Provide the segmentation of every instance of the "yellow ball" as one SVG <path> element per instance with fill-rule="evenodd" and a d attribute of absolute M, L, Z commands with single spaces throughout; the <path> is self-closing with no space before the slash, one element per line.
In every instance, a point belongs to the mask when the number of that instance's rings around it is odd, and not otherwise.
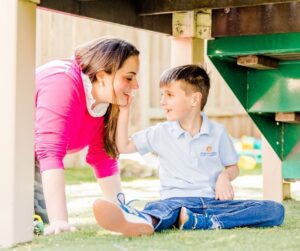
<path fill-rule="evenodd" d="M 238 165 L 239 167 L 246 170 L 250 170 L 254 169 L 256 165 L 256 161 L 253 157 L 247 156 L 242 156 L 239 158 Z"/>

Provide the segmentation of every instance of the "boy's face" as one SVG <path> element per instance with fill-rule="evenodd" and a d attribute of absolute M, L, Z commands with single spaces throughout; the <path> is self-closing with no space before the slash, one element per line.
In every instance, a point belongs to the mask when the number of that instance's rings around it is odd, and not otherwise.
<path fill-rule="evenodd" d="M 168 121 L 183 120 L 191 113 L 193 107 L 197 106 L 198 104 L 200 108 L 200 106 L 198 101 L 197 100 L 195 105 L 195 98 L 193 94 L 186 94 L 184 90 L 182 89 L 181 84 L 182 81 L 175 81 L 170 84 L 170 85 L 162 87 L 161 90 L 161 99 L 160 103 L 161 107 L 165 110 L 167 119 Z"/>

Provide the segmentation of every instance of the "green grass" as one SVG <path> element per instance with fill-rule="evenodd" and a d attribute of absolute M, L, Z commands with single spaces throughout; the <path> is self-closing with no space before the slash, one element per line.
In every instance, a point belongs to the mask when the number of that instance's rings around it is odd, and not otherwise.
<path fill-rule="evenodd" d="M 69 168 L 66 168 L 65 171 L 65 181 L 67 185 L 77 184 L 89 182 L 94 182 L 96 181 L 94 176 L 93 169 L 89 167 L 73 167 Z"/>
<path fill-rule="evenodd" d="M 95 178 L 93 173 L 93 169 L 89 167 L 82 167 L 78 168 L 76 167 L 72 167 L 70 168 L 66 168 L 65 171 L 65 181 L 67 185 L 80 184 L 80 183 L 91 182 L 95 182 Z M 260 164 L 257 164 L 255 168 L 250 170 L 240 169 L 240 176 L 247 175 L 261 175 L 262 171 L 261 166 Z M 122 178 L 122 181 L 131 181 L 139 178 Z M 152 177 L 147 179 L 156 179 Z"/>
<path fill-rule="evenodd" d="M 65 181 L 66 185 L 71 185 L 84 183 L 91 182 L 96 182 L 96 180 L 94 176 L 93 169 L 89 167 L 71 167 L 65 169 Z M 128 177 L 122 177 L 122 181 L 129 182 L 135 180 L 140 178 Z M 150 177 L 148 178 L 142 178 L 145 179 L 158 179 L 154 177 Z"/>
<path fill-rule="evenodd" d="M 229 230 L 209 230 L 186 231 L 170 230 L 160 233 L 156 233 L 152 236 L 133 238 L 127 238 L 104 231 L 94 224 L 81 226 L 78 232 L 72 233 L 67 233 L 49 237 L 39 236 L 35 237 L 32 243 L 21 245 L 9 250 L 81 250 L 87 251 L 92 250 L 105 250 L 109 251 L 113 250 L 144 251 L 155 250 L 159 251 L 176 250 L 192 251 L 199 250 L 235 250 L 239 251 L 250 250 L 258 251 L 265 250 L 299 250 L 300 240 L 300 202 L 292 201 L 288 201 L 284 203 L 286 208 L 286 217 L 284 225 L 280 227 L 260 229 L 240 228 Z"/>
<path fill-rule="evenodd" d="M 180 250 L 186 251 L 207 250 L 230 250 L 245 251 L 252 250 L 256 251 L 283 250 L 300 250 L 300 201 L 286 201 L 284 203 L 286 210 L 286 218 L 283 227 L 261 229 L 239 228 L 230 230 L 192 231 L 188 231 L 168 230 L 161 233 L 156 233 L 152 236 L 135 238 L 125 238 L 121 236 L 110 233 L 100 228 L 94 223 L 84 225 L 80 225 L 78 231 L 74 233 L 66 233 L 55 236 L 35 236 L 34 240 L 28 244 L 19 245 L 11 250 L 21 251 L 22 250 L 82 250 L 87 251 L 91 250 L 118 251 L 148 251 L 153 250 L 157 251 Z M 96 182 L 91 168 L 67 168 L 65 175 L 67 184 L 76 184 L 84 182 Z M 252 170 L 241 170 L 241 175 L 257 174 L 261 174 L 261 167 L 259 166 Z M 90 219 L 90 222 L 94 222 L 92 212 L 88 211 L 75 217 Z M 143 206 L 139 205 L 139 209 Z M 138 205 L 134 204 L 137 208 Z"/>

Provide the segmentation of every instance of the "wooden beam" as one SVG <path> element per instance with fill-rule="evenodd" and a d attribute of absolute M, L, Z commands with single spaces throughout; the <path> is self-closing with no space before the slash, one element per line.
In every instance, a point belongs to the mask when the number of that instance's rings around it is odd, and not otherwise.
<path fill-rule="evenodd" d="M 275 116 L 275 120 L 279 122 L 292 123 L 300 123 L 300 113 L 292 112 L 277 112 Z"/>
<path fill-rule="evenodd" d="M 254 1 L 246 0 L 228 0 L 224 1 L 214 0 L 206 0 L 202 1 L 196 0 L 187 1 L 177 0 L 146 0 L 142 1 L 130 0 L 116 0 L 112 1 L 104 0 L 40 0 L 40 7 L 63 12 L 128 26 L 154 31 L 170 35 L 172 34 L 172 14 L 158 15 L 153 14 L 169 13 L 194 10 L 201 8 L 217 9 L 212 11 L 212 36 L 215 37 L 241 35 L 266 34 L 273 33 L 296 32 L 300 32 L 300 4 L 300 0 L 296 1 L 272 0 L 258 0 Z M 225 12 L 219 8 L 226 8 Z M 275 3 L 275 5 L 266 5 L 271 3 Z M 234 8 L 243 6 L 245 8 Z"/>
<path fill-rule="evenodd" d="M 188 1 L 178 0 L 143 0 L 141 1 L 137 1 L 137 10 L 140 15 L 150 15 L 170 13 L 176 12 L 189 11 L 206 8 L 209 9 L 219 9 L 237 7 L 245 7 L 262 5 L 271 4 L 288 3 L 295 2 L 299 2 L 300 1 L 280 0 L 222 0 L 224 1 L 216 0 L 192 0 Z"/>
<path fill-rule="evenodd" d="M 79 14 L 79 8 L 80 4 L 78 1 L 72 0 L 66 0 L 62 1 L 54 0 L 41 0 L 39 5 L 37 6 L 42 7 L 51 10 L 59 11 L 64 12 L 71 14 Z"/>
<path fill-rule="evenodd" d="M 245 66 L 245 67 L 263 70 L 264 69 L 274 69 L 278 68 L 278 61 L 275 59 L 273 59 L 261 56 L 251 55 L 247 55 L 249 56 L 239 56 L 237 59 L 237 64 L 241 66 Z"/>
<path fill-rule="evenodd" d="M 277 33 L 300 32 L 300 3 L 296 1 L 290 3 L 271 5 L 267 5 L 250 7 L 212 10 L 212 37 L 216 37 L 248 35 L 271 34 Z"/>
<path fill-rule="evenodd" d="M 170 35 L 172 35 L 172 14 L 168 14 L 164 15 L 160 15 L 146 16 L 141 16 L 138 18 L 136 27 L 152 31 L 154 31 L 165 34 Z"/>
<path fill-rule="evenodd" d="M 283 181 L 283 200 L 288 200 L 292 199 L 291 194 L 291 182 Z"/>
<path fill-rule="evenodd" d="M 172 35 L 172 14 L 163 15 L 145 16 L 141 16 L 137 14 L 136 9 L 135 0 L 116 0 L 112 1 L 104 0 L 96 0 L 92 1 L 88 0 L 83 1 L 71 0 L 41 0 L 39 7 L 62 12 L 109 22 L 148 30 L 159 32 L 165 34 Z"/>

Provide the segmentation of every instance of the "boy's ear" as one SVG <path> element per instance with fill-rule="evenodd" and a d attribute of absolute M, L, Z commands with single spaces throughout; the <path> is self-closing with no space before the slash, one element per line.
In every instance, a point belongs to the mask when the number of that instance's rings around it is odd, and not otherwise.
<path fill-rule="evenodd" d="M 192 93 L 192 106 L 199 106 L 200 103 L 201 105 L 202 96 L 201 92 L 196 92 Z"/>

